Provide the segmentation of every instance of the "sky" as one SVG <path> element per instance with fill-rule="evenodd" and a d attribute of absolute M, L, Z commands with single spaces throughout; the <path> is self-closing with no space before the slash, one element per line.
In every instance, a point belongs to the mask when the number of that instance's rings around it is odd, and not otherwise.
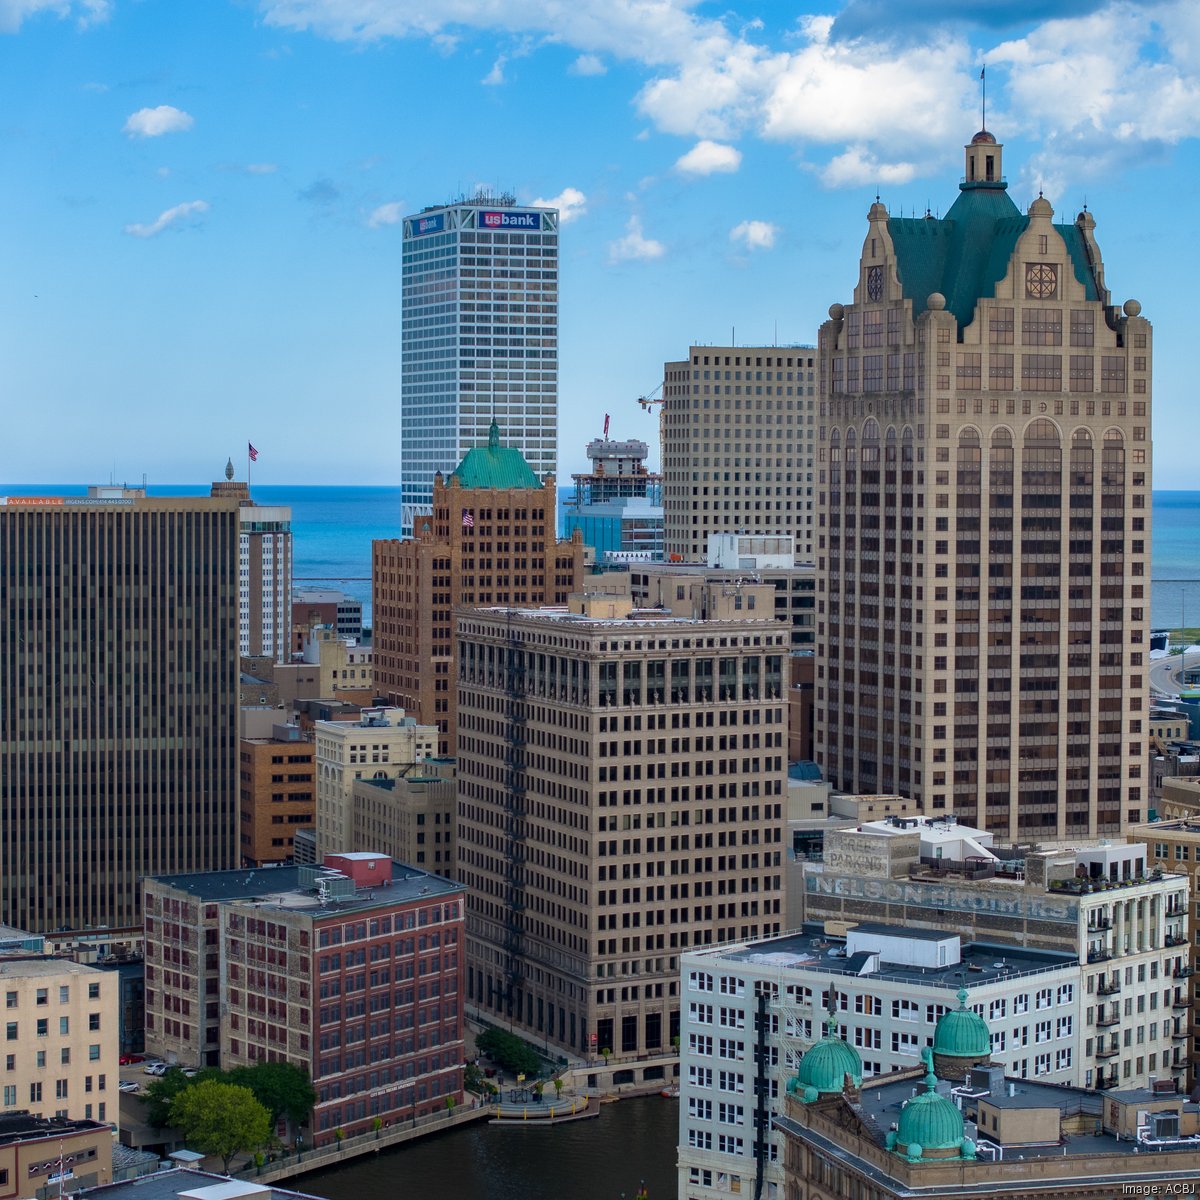
<path fill-rule="evenodd" d="M 1089 205 L 1114 303 L 1137 297 L 1154 326 L 1155 487 L 1198 488 L 1186 317 L 1196 252 L 1190 213 L 1200 190 L 1200 4 L 1193 0 L 850 0 L 813 5 L 764 0 L 739 6 L 671 0 L 0 0 L 0 492 L 5 484 L 119 480 L 203 484 L 255 443 L 254 481 L 276 484 L 398 484 L 401 217 L 481 185 L 561 207 L 560 477 L 585 467 L 585 447 L 610 413 L 612 436 L 645 438 L 657 460 L 657 421 L 636 404 L 692 343 L 810 344 L 831 303 L 850 301 L 869 206 L 877 193 L 893 214 L 947 210 L 957 194 L 965 144 L 981 123 L 980 70 L 986 66 L 988 126 L 1003 144 L 1010 195 L 1023 211 L 1042 189 L 1064 222 Z"/>

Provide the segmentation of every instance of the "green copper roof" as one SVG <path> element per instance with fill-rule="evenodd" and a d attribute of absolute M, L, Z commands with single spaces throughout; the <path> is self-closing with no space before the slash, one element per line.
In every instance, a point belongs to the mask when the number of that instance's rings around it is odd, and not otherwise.
<path fill-rule="evenodd" d="M 959 1009 L 947 1011 L 937 1022 L 933 1042 L 934 1055 L 969 1059 L 985 1059 L 991 1055 L 991 1038 L 989 1028 L 981 1016 L 966 1006 L 967 993 L 964 988 L 958 991 Z"/>
<path fill-rule="evenodd" d="M 993 296 L 996 284 L 1004 277 L 1018 239 L 1028 227 L 1030 218 L 1020 213 L 1002 184 L 965 184 L 945 218 L 889 218 L 888 227 L 897 257 L 897 268 L 904 295 L 912 300 L 914 318 L 925 310 L 928 296 L 935 291 L 945 295 L 947 310 L 953 313 L 961 327 L 973 321 L 978 299 Z M 1080 230 L 1073 224 L 1054 225 L 1066 244 L 1078 281 L 1085 287 L 1088 300 L 1099 298 Z"/>
<path fill-rule="evenodd" d="M 845 1075 L 849 1075 L 856 1086 L 861 1085 L 863 1069 L 861 1058 L 857 1051 L 834 1033 L 835 1020 L 831 1013 L 828 1020 L 826 1036 L 805 1052 L 799 1065 L 795 1082 L 798 1090 L 812 1089 L 818 1094 L 841 1093 L 844 1087 Z"/>
<path fill-rule="evenodd" d="M 492 421 L 487 447 L 476 447 L 469 450 L 451 476 L 464 488 L 487 489 L 540 489 L 543 485 L 518 448 L 500 446 L 498 424 Z"/>
<path fill-rule="evenodd" d="M 925 1079 L 926 1091 L 906 1101 L 900 1113 L 894 1146 L 912 1158 L 919 1157 L 922 1151 L 962 1150 L 964 1139 L 964 1117 L 954 1103 L 936 1091 L 937 1082 L 930 1063 L 931 1053 L 926 1049 L 922 1054 L 930 1069 Z"/>

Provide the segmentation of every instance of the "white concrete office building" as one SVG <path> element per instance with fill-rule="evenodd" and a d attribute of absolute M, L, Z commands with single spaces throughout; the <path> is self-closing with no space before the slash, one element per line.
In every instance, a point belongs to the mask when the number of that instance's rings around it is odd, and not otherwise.
<path fill-rule="evenodd" d="M 558 211 L 516 206 L 514 196 L 477 194 L 446 205 L 428 208 L 404 220 L 402 280 L 403 300 L 401 429 L 402 536 L 412 537 L 414 516 L 431 512 L 433 475 L 452 471 L 470 448 L 487 443 L 489 426 L 496 419 L 539 477 L 557 471 Z"/>

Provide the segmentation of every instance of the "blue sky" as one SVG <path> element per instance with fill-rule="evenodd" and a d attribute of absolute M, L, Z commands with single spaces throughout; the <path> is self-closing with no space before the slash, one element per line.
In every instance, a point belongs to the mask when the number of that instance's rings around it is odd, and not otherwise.
<path fill-rule="evenodd" d="M 1115 302 L 1136 296 L 1155 327 L 1155 485 L 1198 488 L 1184 309 L 1193 306 L 1191 211 L 1200 190 L 1200 3 L 1072 0 L 852 0 L 820 6 L 767 2 L 744 7 L 660 0 L 0 0 L 0 483 L 141 479 L 163 483 L 208 481 L 252 439 L 261 451 L 254 478 L 265 483 L 397 483 L 399 426 L 400 216 L 481 183 L 514 191 L 522 201 L 562 199 L 560 473 L 583 467 L 585 444 L 611 412 L 613 435 L 655 438 L 657 423 L 635 404 L 692 341 L 810 342 L 831 301 L 848 301 L 869 205 L 877 190 L 893 213 L 949 208 L 962 170 L 962 146 L 979 125 L 978 70 L 988 63 L 988 125 L 1003 142 L 1011 196 L 1024 209 L 1042 187 L 1063 221 L 1090 205 Z"/>

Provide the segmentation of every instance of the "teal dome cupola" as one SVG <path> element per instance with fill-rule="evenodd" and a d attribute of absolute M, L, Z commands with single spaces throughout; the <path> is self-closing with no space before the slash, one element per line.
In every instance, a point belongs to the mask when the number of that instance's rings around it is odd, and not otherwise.
<path fill-rule="evenodd" d="M 988 1061 L 992 1051 L 990 1030 L 983 1017 L 967 1006 L 968 991 L 961 987 L 957 994 L 959 1007 L 945 1012 L 936 1024 L 932 1047 L 934 1063 L 942 1077 L 956 1076 L 960 1079 L 967 1068 Z"/>
<path fill-rule="evenodd" d="M 897 1131 L 888 1138 L 889 1148 L 913 1161 L 974 1157 L 975 1147 L 964 1135 L 964 1118 L 957 1105 L 937 1092 L 937 1079 L 933 1072 L 931 1052 L 926 1048 L 922 1056 L 928 1068 L 924 1081 L 926 1090 L 915 1095 L 904 1104 L 899 1118 Z"/>
<path fill-rule="evenodd" d="M 855 1087 L 862 1084 L 863 1068 L 861 1057 L 855 1049 L 836 1035 L 836 1017 L 830 1011 L 826 1024 L 826 1035 L 803 1054 L 795 1079 L 788 1090 L 801 1093 L 807 1102 L 824 1095 L 839 1094 L 843 1092 L 847 1075 Z"/>

